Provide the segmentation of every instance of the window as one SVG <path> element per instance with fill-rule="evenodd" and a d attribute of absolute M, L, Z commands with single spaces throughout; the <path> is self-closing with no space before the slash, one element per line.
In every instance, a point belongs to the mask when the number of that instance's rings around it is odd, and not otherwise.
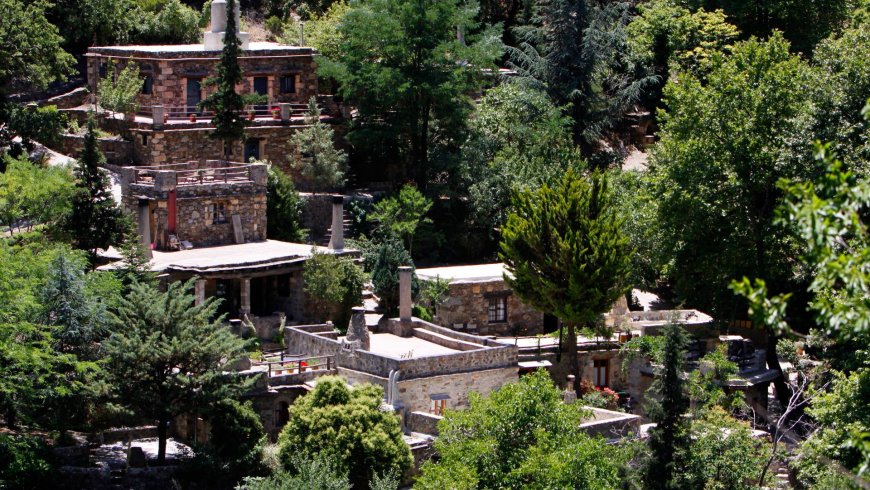
<path fill-rule="evenodd" d="M 107 63 L 101 61 L 98 66 L 98 73 L 100 79 L 105 78 L 107 73 Z"/>
<path fill-rule="evenodd" d="M 222 203 L 212 204 L 212 224 L 222 224 L 227 222 L 226 219 L 225 205 Z"/>
<path fill-rule="evenodd" d="M 153 79 L 151 75 L 144 75 L 142 87 L 140 92 L 144 95 L 151 95 L 153 87 Z"/>
<path fill-rule="evenodd" d="M 488 316 L 488 322 L 493 323 L 506 322 L 507 317 L 506 312 L 507 297 L 494 297 L 489 299 Z"/>
<path fill-rule="evenodd" d="M 280 93 L 285 94 L 296 93 L 296 80 L 295 75 L 280 76 Z"/>
<path fill-rule="evenodd" d="M 254 93 L 259 95 L 266 96 L 268 95 L 268 78 L 264 76 L 258 76 L 253 78 L 253 89 Z"/>
<path fill-rule="evenodd" d="M 595 387 L 603 388 L 608 386 L 609 379 L 609 361 L 605 359 L 593 360 L 593 379 Z"/>
<path fill-rule="evenodd" d="M 450 397 L 447 393 L 436 394 L 430 395 L 430 399 L 431 399 L 433 403 L 431 413 L 438 416 L 443 416 L 444 412 L 447 407 L 446 401 L 450 399 Z"/>
<path fill-rule="evenodd" d="M 142 144 L 143 146 L 147 146 L 148 144 L 148 135 L 146 134 L 142 134 Z"/>
<path fill-rule="evenodd" d="M 276 409 L 275 420 L 275 424 L 276 428 L 282 428 L 288 423 L 289 419 L 289 404 L 284 401 L 280 401 Z"/>

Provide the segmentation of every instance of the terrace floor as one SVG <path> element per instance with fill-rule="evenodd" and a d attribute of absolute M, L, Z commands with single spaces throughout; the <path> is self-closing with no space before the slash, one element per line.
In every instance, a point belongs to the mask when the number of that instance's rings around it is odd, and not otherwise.
<path fill-rule="evenodd" d="M 387 355 L 397 357 L 414 358 L 450 354 L 456 353 L 461 351 L 431 342 L 418 337 L 402 337 L 387 333 L 375 333 L 370 335 L 370 347 L 369 351 L 375 354 Z"/>

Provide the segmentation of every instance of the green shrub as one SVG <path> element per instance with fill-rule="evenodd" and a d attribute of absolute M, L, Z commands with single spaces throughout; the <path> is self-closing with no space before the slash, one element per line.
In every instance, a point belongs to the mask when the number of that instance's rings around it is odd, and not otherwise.
<path fill-rule="evenodd" d="M 38 489 L 45 488 L 51 484 L 55 475 L 55 469 L 52 463 L 52 455 L 48 446 L 40 439 L 33 437 L 17 435 L 0 434 L 0 488 L 9 490 L 24 489 Z"/>

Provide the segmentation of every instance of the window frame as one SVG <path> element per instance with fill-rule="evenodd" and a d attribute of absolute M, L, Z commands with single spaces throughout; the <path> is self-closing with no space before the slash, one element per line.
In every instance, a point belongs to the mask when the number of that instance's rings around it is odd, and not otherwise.
<path fill-rule="evenodd" d="M 211 225 L 225 224 L 228 222 L 226 218 L 226 208 L 224 203 L 212 203 L 211 216 Z"/>
<path fill-rule="evenodd" d="M 507 323 L 507 296 L 492 296 L 488 298 L 488 304 L 487 315 L 488 323 L 492 324 L 497 323 Z"/>
<path fill-rule="evenodd" d="M 296 74 L 292 74 L 281 75 L 279 78 L 279 94 L 297 94 Z M 291 90 L 285 90 L 285 80 L 289 80 Z"/>
<path fill-rule="evenodd" d="M 609 387 L 610 375 L 610 364 L 609 359 L 593 359 L 593 383 L 596 388 L 602 388 Z M 603 374 L 603 384 L 599 384 L 601 374 Z"/>

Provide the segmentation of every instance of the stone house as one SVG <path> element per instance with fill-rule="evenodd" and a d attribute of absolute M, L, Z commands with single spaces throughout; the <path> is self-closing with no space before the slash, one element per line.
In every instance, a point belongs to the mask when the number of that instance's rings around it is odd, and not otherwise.
<path fill-rule="evenodd" d="M 124 132 L 132 142 L 132 158 L 134 164 L 147 165 L 224 158 L 222 142 L 209 138 L 212 129 L 211 114 L 197 105 L 215 89 L 205 81 L 216 74 L 226 27 L 226 4 L 224 0 L 214 0 L 211 7 L 211 28 L 204 33 L 203 44 L 181 45 L 104 46 L 90 48 L 86 54 L 88 85 L 91 93 L 96 94 L 100 79 L 116 76 L 128 63 L 136 63 L 143 81 L 138 99 L 139 111 L 135 114 L 126 114 L 121 124 Z M 232 160 L 248 162 L 250 158 L 265 159 L 282 165 L 292 153 L 288 138 L 304 123 L 303 118 L 309 99 L 317 94 L 315 50 L 308 47 L 297 47 L 268 42 L 250 42 L 247 33 L 239 32 L 242 48 L 239 61 L 244 80 L 236 88 L 240 94 L 260 94 L 267 102 L 247 107 L 244 117 L 249 118 L 245 141 L 236 142 L 231 149 Z"/>
<path fill-rule="evenodd" d="M 504 280 L 505 269 L 502 263 L 483 264 L 417 269 L 416 274 L 420 280 L 431 281 L 438 279 L 449 281 L 449 288 L 447 296 L 441 304 L 437 306 L 433 320 L 439 325 L 459 331 L 485 335 L 533 335 L 555 330 L 557 323 L 555 319 L 523 303 L 510 289 Z"/>

